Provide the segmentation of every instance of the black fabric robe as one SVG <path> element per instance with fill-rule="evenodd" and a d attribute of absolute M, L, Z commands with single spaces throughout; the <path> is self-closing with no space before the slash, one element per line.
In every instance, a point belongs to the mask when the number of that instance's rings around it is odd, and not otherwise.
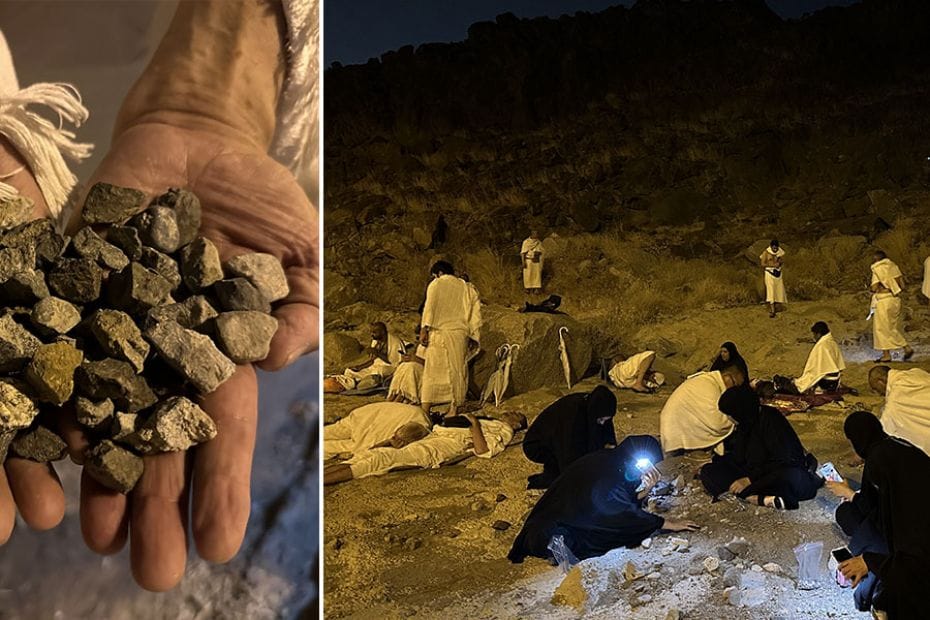
<path fill-rule="evenodd" d="M 729 341 L 722 344 L 721 348 L 727 349 L 729 353 L 729 361 L 724 361 L 719 353 L 711 364 L 710 371 L 718 371 L 730 366 L 735 366 L 741 370 L 745 378 L 744 384 L 748 385 L 750 381 L 748 367 L 744 359 L 740 354 L 735 344 Z"/>
<path fill-rule="evenodd" d="M 862 554 L 870 571 L 876 574 L 881 582 L 880 593 L 874 602 L 877 607 L 888 612 L 890 620 L 914 620 L 927 618 L 926 592 L 930 589 L 930 578 L 926 566 L 926 558 L 930 557 L 930 530 L 927 526 L 927 516 L 930 512 L 930 495 L 927 491 L 927 482 L 930 478 L 930 456 L 908 442 L 885 434 L 878 419 L 868 412 L 855 412 L 847 418 L 844 429 L 855 450 L 865 461 L 860 501 L 866 506 L 878 506 L 877 524 L 883 535 L 888 548 L 888 555 L 866 552 Z"/>
<path fill-rule="evenodd" d="M 616 444 L 616 437 L 612 419 L 616 411 L 616 397 L 607 387 L 598 386 L 590 394 L 576 393 L 561 398 L 542 411 L 529 427 L 523 442 L 524 453 L 531 461 L 543 464 L 543 472 L 530 477 L 530 488 L 546 488 L 570 464 L 583 455 L 603 448 L 607 444 Z M 602 424 L 597 424 L 597 418 L 611 418 Z"/>
<path fill-rule="evenodd" d="M 602 555 L 613 549 L 625 546 L 634 547 L 661 528 L 664 522 L 662 518 L 643 510 L 641 501 L 637 499 L 636 489 L 641 481 L 641 474 L 634 465 L 639 458 L 647 458 L 656 464 L 662 457 L 660 444 L 655 438 L 647 436 L 630 436 L 615 448 L 602 450 L 585 455 L 570 464 L 541 498 L 528 517 L 514 543 L 508 557 L 514 563 L 522 562 L 527 556 L 546 558 L 551 556 L 548 546 L 553 536 L 562 535 L 567 546 L 579 560 Z"/>
<path fill-rule="evenodd" d="M 756 495 L 781 497 L 789 509 L 797 508 L 799 501 L 812 499 L 824 481 L 809 470 L 807 453 L 791 424 L 774 408 L 760 405 L 758 396 L 747 386 L 737 386 L 726 391 L 720 399 L 718 406 L 722 412 L 735 420 L 737 424 L 733 432 L 724 442 L 725 455 L 714 456 L 712 462 L 701 468 L 700 477 L 709 493 L 715 497 L 727 491 L 732 482 L 743 477 L 748 477 L 752 483 L 739 496 L 744 497 Z"/>

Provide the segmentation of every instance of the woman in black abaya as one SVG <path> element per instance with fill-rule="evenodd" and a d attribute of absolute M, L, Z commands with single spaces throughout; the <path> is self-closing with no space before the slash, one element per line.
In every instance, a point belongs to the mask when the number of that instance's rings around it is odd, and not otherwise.
<path fill-rule="evenodd" d="M 553 536 L 562 536 L 565 544 L 579 560 L 602 555 L 615 548 L 637 546 L 645 539 L 661 529 L 672 531 L 693 530 L 699 528 L 694 522 L 665 519 L 642 509 L 643 499 L 659 480 L 659 475 L 653 464 L 662 459 L 661 445 L 655 438 L 648 436 L 630 436 L 614 449 L 604 449 L 581 457 L 568 466 L 541 498 L 527 519 L 508 556 L 512 562 L 520 563 L 528 556 L 547 558 L 552 556 L 548 548 Z"/>
<path fill-rule="evenodd" d="M 598 386 L 589 394 L 579 393 L 569 394 L 553 403 L 539 414 L 527 430 L 522 449 L 529 460 L 543 465 L 543 472 L 529 476 L 527 488 L 547 488 L 569 464 L 585 454 L 616 444 L 616 437 L 613 425 L 613 417 L 616 411 L 616 397 L 607 387 Z"/>
<path fill-rule="evenodd" d="M 740 354 L 736 346 L 733 342 L 727 341 L 722 344 L 717 355 L 713 360 L 710 367 L 709 371 L 719 371 L 731 366 L 738 367 L 745 377 L 744 384 L 748 385 L 750 381 L 748 367 L 744 359 Z"/>

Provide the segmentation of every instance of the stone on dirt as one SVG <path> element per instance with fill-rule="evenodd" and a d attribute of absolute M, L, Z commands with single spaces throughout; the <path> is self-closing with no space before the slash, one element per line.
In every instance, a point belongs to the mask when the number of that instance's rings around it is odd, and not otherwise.
<path fill-rule="evenodd" d="M 149 344 L 144 340 L 141 332 L 129 315 L 119 310 L 112 310 L 102 309 L 97 311 L 89 318 L 89 329 L 103 350 L 108 356 L 129 362 L 137 373 L 142 373 L 150 348 Z"/>
<path fill-rule="evenodd" d="M 39 400 L 60 406 L 70 398 L 74 390 L 74 378 L 75 370 L 83 360 L 83 353 L 73 345 L 67 342 L 57 342 L 39 346 L 33 358 L 27 366 L 25 375 L 28 382 L 34 388 Z"/>
<path fill-rule="evenodd" d="M 553 594 L 551 601 L 552 605 L 572 607 L 580 612 L 584 611 L 588 598 L 588 594 L 582 582 L 582 573 L 580 567 L 574 566 L 566 575 Z"/>
<path fill-rule="evenodd" d="M 79 394 L 95 400 L 111 399 L 119 410 L 134 412 L 142 410 L 156 403 L 157 397 L 143 377 L 136 374 L 132 365 L 127 362 L 111 358 L 98 361 L 85 361 L 75 372 L 76 387 Z"/>
<path fill-rule="evenodd" d="M 215 323 L 217 342 L 220 348 L 233 362 L 240 364 L 258 361 L 265 359 L 269 353 L 271 341 L 278 327 L 278 322 L 276 318 L 268 314 L 252 311 L 235 311 L 221 313 L 216 319 Z"/>
<path fill-rule="evenodd" d="M 92 186 L 85 200 L 82 216 L 85 222 L 92 224 L 120 224 L 145 208 L 145 194 L 139 190 L 98 182 Z"/>
<path fill-rule="evenodd" d="M 104 440 L 85 453 L 84 467 L 88 474 L 105 487 L 125 494 L 131 491 L 143 473 L 144 467 L 142 458 L 108 440 Z"/>
<path fill-rule="evenodd" d="M 237 256 L 229 260 L 225 265 L 227 273 L 232 276 L 245 278 L 260 291 L 269 302 L 277 301 L 287 296 L 289 289 L 285 273 L 280 261 L 273 255 L 265 253 L 249 253 Z"/>
<path fill-rule="evenodd" d="M 161 357 L 199 391 L 205 394 L 212 392 L 235 372 L 236 365 L 220 351 L 209 337 L 183 327 L 173 321 L 160 321 L 149 327 L 145 332 L 145 336 Z"/>
<path fill-rule="evenodd" d="M 199 237 L 181 249 L 180 262 L 182 278 L 186 286 L 193 292 L 198 292 L 223 278 L 223 273 L 218 251 L 215 245 L 209 240 L 203 237 Z"/>
<path fill-rule="evenodd" d="M 67 451 L 67 445 L 57 434 L 45 427 L 40 425 L 19 434 L 10 446 L 10 451 L 18 457 L 38 462 L 48 462 L 63 459 Z"/>
<path fill-rule="evenodd" d="M 33 308 L 30 317 L 33 324 L 39 328 L 55 334 L 65 334 L 77 325 L 81 319 L 80 311 L 75 305 L 63 299 L 51 295 L 38 301 Z"/>

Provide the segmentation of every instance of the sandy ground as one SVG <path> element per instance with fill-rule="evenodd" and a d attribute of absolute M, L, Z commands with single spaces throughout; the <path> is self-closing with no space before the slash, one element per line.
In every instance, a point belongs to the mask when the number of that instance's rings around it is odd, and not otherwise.
<path fill-rule="evenodd" d="M 838 501 L 824 490 L 796 511 L 780 512 L 727 500 L 712 504 L 692 475 L 709 456 L 703 451 L 665 460 L 659 467 L 668 482 L 681 476 L 676 493 L 658 499 L 657 509 L 702 523 L 702 531 L 679 536 L 689 541 L 685 550 L 671 550 L 671 535 L 656 536 L 649 548 L 623 549 L 580 563 L 581 583 L 565 587 L 574 606 L 550 602 L 563 577 L 562 570 L 535 558 L 514 566 L 504 556 L 540 492 L 525 490 L 525 476 L 537 470 L 515 446 L 491 461 L 472 459 L 441 470 L 404 472 L 350 482 L 325 489 L 325 607 L 328 617 L 531 618 L 617 617 L 642 619 L 689 618 L 858 618 L 849 592 L 830 582 L 826 568 L 828 550 L 842 544 L 831 515 Z M 849 367 L 843 381 L 862 392 L 842 405 L 827 406 L 789 418 L 807 448 L 822 462 L 833 461 L 843 476 L 859 480 L 862 469 L 849 466 L 852 453 L 842 433 L 842 422 L 856 401 L 878 411 L 882 399 L 867 392 L 866 377 L 873 356 L 861 302 L 852 297 L 832 301 L 795 304 L 773 321 L 758 306 L 694 313 L 673 322 L 653 326 L 643 338 L 660 336 L 686 344 L 683 350 L 662 362 L 682 369 L 671 381 L 677 384 L 696 359 L 708 359 L 718 343 L 729 338 L 737 342 L 754 376 L 800 373 L 810 347 L 807 330 L 816 316 L 826 318 L 842 343 Z M 658 432 L 658 416 L 670 387 L 650 396 L 618 391 L 619 410 L 614 420 L 618 436 Z M 793 547 L 809 540 L 824 542 L 819 588 L 799 590 Z M 893 366 L 930 368 L 927 346 L 929 310 L 910 299 L 907 329 L 919 347 L 913 364 Z M 567 391 L 554 388 L 511 396 L 501 407 L 533 415 Z M 746 537 L 750 549 L 709 571 L 702 562 L 736 536 Z M 354 407 L 377 399 L 327 396 L 323 405 L 327 422 L 342 416 Z M 628 561 L 645 577 L 628 582 L 622 574 Z M 739 593 L 730 602 L 723 590 L 737 580 Z M 572 389 L 589 390 L 599 382 L 591 377 Z M 504 532 L 490 527 L 500 519 L 513 525 Z M 582 589 L 588 593 L 585 602 L 577 600 Z"/>

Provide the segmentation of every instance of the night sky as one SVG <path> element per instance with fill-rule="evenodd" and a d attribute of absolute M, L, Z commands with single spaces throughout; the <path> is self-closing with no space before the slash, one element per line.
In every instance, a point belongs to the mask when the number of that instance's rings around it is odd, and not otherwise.
<path fill-rule="evenodd" d="M 409 44 L 458 41 L 466 38 L 468 26 L 477 21 L 493 20 L 496 15 L 511 12 L 519 17 L 556 16 L 583 11 L 596 12 L 611 6 L 633 4 L 633 0 L 366 0 L 332 0 L 324 3 L 324 56 L 327 67 L 335 60 L 345 64 L 362 63 L 385 52 Z M 785 18 L 794 18 L 824 7 L 854 4 L 855 0 L 767 0 L 774 11 Z"/>

